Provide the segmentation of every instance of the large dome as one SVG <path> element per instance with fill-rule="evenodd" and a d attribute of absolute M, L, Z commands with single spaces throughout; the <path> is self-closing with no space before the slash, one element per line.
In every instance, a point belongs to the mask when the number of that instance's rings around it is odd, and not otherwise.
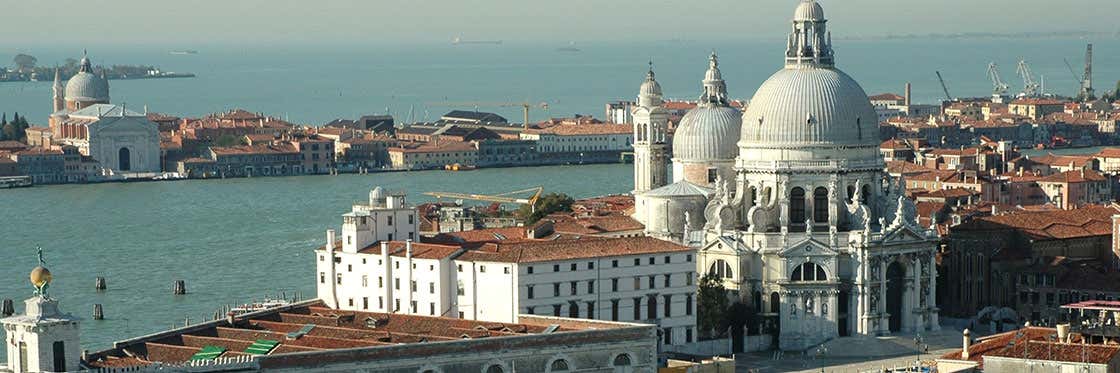
<path fill-rule="evenodd" d="M 768 147 L 799 147 L 809 145 L 853 145 L 878 144 L 877 115 L 865 92 L 856 81 L 840 70 L 830 67 L 805 66 L 801 67 L 788 67 L 775 73 L 759 88 L 744 114 L 741 147 L 763 146 Z"/>
<path fill-rule="evenodd" d="M 70 78 L 65 87 L 65 98 L 69 101 L 92 102 L 101 102 L 105 103 L 109 102 L 109 86 L 106 79 L 94 74 L 89 59 L 84 56 L 81 62 L 79 72 Z"/>
<path fill-rule="evenodd" d="M 725 106 L 701 105 L 691 110 L 681 119 L 680 124 L 673 137 L 673 155 L 674 161 L 710 161 L 733 160 L 738 153 L 736 142 L 739 137 L 742 124 L 742 115 L 737 109 Z"/>

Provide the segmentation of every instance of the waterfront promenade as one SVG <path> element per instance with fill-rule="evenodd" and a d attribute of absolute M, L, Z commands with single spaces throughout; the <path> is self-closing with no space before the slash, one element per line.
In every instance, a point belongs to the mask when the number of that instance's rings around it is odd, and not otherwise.
<path fill-rule="evenodd" d="M 407 190 L 412 201 L 425 201 L 424 191 L 459 191 L 477 193 L 497 193 L 541 185 L 549 192 L 561 192 L 579 197 L 628 192 L 632 185 L 631 165 L 622 164 L 509 168 L 454 172 L 438 171 L 402 172 L 355 175 L 244 178 L 169 182 L 60 185 L 0 191 L 0 246 L 14 263 L 0 267 L 0 278 L 25 279 L 27 266 L 33 266 L 35 246 L 42 246 L 52 270 L 68 275 L 52 284 L 51 293 L 61 299 L 65 309 L 86 320 L 82 325 L 84 348 L 105 347 L 117 339 L 163 330 L 190 317 L 193 323 L 211 316 L 218 307 L 278 293 L 300 291 L 308 298 L 314 295 L 314 270 L 307 266 L 313 247 L 322 243 L 325 228 L 338 225 L 338 215 L 377 184 L 393 190 Z M 32 289 L 22 281 L 0 282 L 0 298 L 25 299 Z M 171 295 L 173 280 L 186 280 L 188 296 Z M 106 320 L 90 320 L 93 304 L 104 304 Z M 94 292 L 95 276 L 106 276 L 109 290 L 103 293 Z"/>

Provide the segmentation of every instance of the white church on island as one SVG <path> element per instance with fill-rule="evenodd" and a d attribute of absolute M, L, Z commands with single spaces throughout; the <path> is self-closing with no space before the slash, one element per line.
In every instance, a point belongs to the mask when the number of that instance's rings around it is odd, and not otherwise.
<path fill-rule="evenodd" d="M 777 333 L 781 350 L 799 350 L 839 337 L 939 330 L 936 296 L 936 237 L 925 227 L 918 226 L 915 205 L 904 195 L 905 181 L 888 175 L 878 148 L 878 117 L 862 87 L 837 67 L 823 8 L 814 0 L 804 0 L 795 11 L 782 68 L 763 83 L 742 114 L 730 106 L 716 56 L 712 54 L 699 105 L 683 117 L 673 139 L 671 160 L 666 135 L 668 116 L 652 68 L 641 86 L 634 121 L 636 219 L 646 224 L 646 235 L 691 246 L 698 249 L 697 272 L 720 276 L 733 299 L 754 308 Z M 671 161 L 672 181 L 667 178 Z"/>

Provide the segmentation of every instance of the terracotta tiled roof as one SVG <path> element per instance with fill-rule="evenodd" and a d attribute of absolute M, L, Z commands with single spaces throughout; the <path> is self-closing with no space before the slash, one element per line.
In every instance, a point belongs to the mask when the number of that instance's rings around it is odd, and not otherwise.
<path fill-rule="evenodd" d="M 888 172 L 894 174 L 904 174 L 908 176 L 919 173 L 923 173 L 931 170 L 930 168 L 904 161 L 886 161 Z"/>
<path fill-rule="evenodd" d="M 1103 182 L 1108 179 L 1097 171 L 1081 169 L 1082 170 L 1074 170 L 1057 173 L 1044 177 L 1038 181 L 1040 182 L 1063 183 Z"/>
<path fill-rule="evenodd" d="M 985 356 L 992 356 L 1049 361 L 1084 362 L 1099 364 L 1108 363 L 1120 350 L 1120 346 L 1114 345 L 1090 344 L 1082 344 L 1080 336 L 1075 334 L 1072 338 L 1074 343 L 1067 343 L 1049 342 L 1050 337 L 1056 339 L 1057 331 L 1052 328 L 1029 327 L 1002 333 L 983 338 L 970 346 L 968 359 L 963 359 L 961 349 L 941 356 L 942 359 L 955 360 L 967 360 L 979 363 L 982 370 Z"/>
<path fill-rule="evenodd" d="M 547 217 L 554 221 L 554 229 L 556 233 L 579 235 L 589 235 L 640 230 L 644 229 L 644 225 L 629 216 L 617 214 L 611 214 L 600 216 L 574 217 L 563 215 L 554 215 Z"/>
<path fill-rule="evenodd" d="M 1036 240 L 1067 239 L 1074 238 L 1112 235 L 1111 216 L 1118 213 L 1117 209 L 1107 206 L 1094 205 L 1071 210 L 1043 211 L 1025 211 L 996 216 L 980 217 L 955 227 L 959 230 L 1001 230 L 1012 229 L 1017 230 Z"/>
<path fill-rule="evenodd" d="M 473 144 L 469 142 L 460 142 L 442 141 L 437 144 L 435 143 L 425 143 L 421 145 L 412 147 L 405 147 L 407 146 L 389 148 L 387 152 L 410 153 L 435 153 L 461 151 L 475 151 L 477 150 Z"/>
<path fill-rule="evenodd" d="M 1029 98 L 1023 98 L 1021 99 L 1017 99 L 1011 102 L 1011 104 L 1020 105 L 1063 105 L 1064 107 L 1065 102 L 1063 101 L 1051 99 Z"/>
<path fill-rule="evenodd" d="M 1093 161 L 1094 157 L 1091 155 L 1057 155 L 1050 153 L 1045 156 L 1035 157 L 1030 158 L 1031 161 L 1042 164 L 1046 164 L 1052 166 L 1067 167 L 1072 162 L 1075 167 L 1083 167 Z"/>
<path fill-rule="evenodd" d="M 299 153 L 298 149 L 289 143 L 281 143 L 277 144 L 265 144 L 248 146 L 244 145 L 225 147 L 212 147 L 210 148 L 215 154 L 220 155 L 259 154 L 278 154 Z"/>
<path fill-rule="evenodd" d="M 1099 151 L 1095 156 L 1102 158 L 1120 158 L 1120 148 L 1108 147 L 1109 148 L 1104 148 Z"/>
<path fill-rule="evenodd" d="M 898 94 L 890 93 L 883 93 L 885 94 L 880 94 L 869 97 L 870 101 L 885 101 L 887 100 L 900 101 L 906 98 Z"/>
<path fill-rule="evenodd" d="M 640 255 L 686 252 L 694 249 L 669 242 L 648 237 L 635 237 L 631 238 L 586 238 L 575 240 L 553 241 L 536 241 L 510 244 L 490 243 L 477 250 L 468 250 L 457 259 L 467 261 L 525 263 L 557 261 L 617 256 Z"/>

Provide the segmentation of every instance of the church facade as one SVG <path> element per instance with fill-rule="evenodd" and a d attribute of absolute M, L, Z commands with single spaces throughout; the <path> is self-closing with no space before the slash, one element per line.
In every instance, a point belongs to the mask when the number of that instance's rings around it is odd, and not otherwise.
<path fill-rule="evenodd" d="M 49 118 L 52 145 L 75 146 L 82 155 L 90 157 L 99 162 L 104 174 L 155 173 L 161 171 L 159 126 L 147 119 L 146 115 L 127 110 L 124 106 L 110 104 L 108 79 L 103 75 L 95 74 L 89 59 L 84 55 L 80 62 L 79 72 L 69 79 L 64 87 L 56 70 L 52 102 L 54 111 Z"/>
<path fill-rule="evenodd" d="M 835 66 L 835 60 L 823 8 L 813 0 L 805 0 L 796 8 L 782 68 L 762 84 L 741 116 L 726 104 L 726 90 L 713 53 L 699 106 L 684 117 L 673 141 L 673 184 L 657 186 L 636 194 L 636 218 L 646 224 L 646 234 L 699 248 L 698 273 L 717 275 L 733 299 L 755 309 L 778 339 L 781 350 L 802 350 L 840 336 L 869 335 L 937 330 L 935 236 L 918 222 L 914 203 L 904 195 L 905 181 L 888 176 L 878 148 L 878 119 L 869 99 L 857 82 Z"/>

